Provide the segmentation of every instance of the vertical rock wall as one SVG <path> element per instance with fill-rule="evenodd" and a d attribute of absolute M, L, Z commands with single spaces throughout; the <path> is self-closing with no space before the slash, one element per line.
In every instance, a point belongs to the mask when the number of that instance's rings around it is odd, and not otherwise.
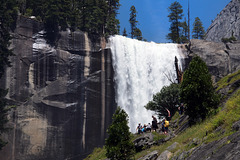
<path fill-rule="evenodd" d="M 209 72 L 212 76 L 212 81 L 216 82 L 225 76 L 231 73 L 233 73 L 239 70 L 240 68 L 240 41 L 225 44 L 221 42 L 215 42 L 203 40 L 196 39 L 192 39 L 188 46 L 188 47 L 181 45 L 182 52 L 189 56 L 184 59 L 186 63 L 186 67 L 187 67 L 191 60 L 193 56 L 198 55 L 206 64 L 209 70 Z"/>
<path fill-rule="evenodd" d="M 206 35 L 205 39 L 209 41 L 220 42 L 222 38 L 229 38 L 233 35 L 234 36 L 239 40 L 240 40 L 240 1 L 238 0 L 232 0 L 217 16 L 208 29 L 206 33 Z"/>
<path fill-rule="evenodd" d="M 77 160 L 82 159 L 88 155 L 92 151 L 94 147 L 102 146 L 106 137 L 106 130 L 111 121 L 111 117 L 115 109 L 115 98 L 113 84 L 113 71 L 111 63 L 111 54 L 109 49 L 102 49 L 101 44 L 105 44 L 99 39 L 90 39 L 86 33 L 80 32 L 70 32 L 66 31 L 60 33 L 60 38 L 56 46 L 50 46 L 44 38 L 43 25 L 35 20 L 19 17 L 17 25 L 12 42 L 12 46 L 15 56 L 11 59 L 13 67 L 7 69 L 5 77 L 1 81 L 1 85 L 10 90 L 7 96 L 9 104 L 16 105 L 16 109 L 9 114 L 9 127 L 13 128 L 3 137 L 9 142 L 0 153 L 0 159 L 9 160 L 47 160 L 66 159 Z"/>

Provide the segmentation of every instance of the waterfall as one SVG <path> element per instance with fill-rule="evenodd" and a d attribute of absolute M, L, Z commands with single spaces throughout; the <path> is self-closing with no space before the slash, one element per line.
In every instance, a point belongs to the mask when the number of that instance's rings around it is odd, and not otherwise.
<path fill-rule="evenodd" d="M 175 75 L 176 71 L 174 65 L 175 56 L 180 60 L 180 53 L 181 53 L 176 44 L 159 44 L 151 42 L 145 42 L 132 39 L 121 36 L 113 36 L 109 38 L 112 55 L 113 64 L 114 72 L 114 76 L 116 95 L 116 99 L 117 105 L 124 109 L 127 113 L 129 117 L 129 124 L 131 132 L 135 133 L 136 128 L 139 123 L 144 124 L 151 123 L 152 119 L 153 112 L 146 110 L 144 107 L 152 98 L 154 94 L 160 91 L 162 87 L 170 84 L 170 82 L 166 75 Z M 173 78 L 176 79 L 176 76 Z"/>

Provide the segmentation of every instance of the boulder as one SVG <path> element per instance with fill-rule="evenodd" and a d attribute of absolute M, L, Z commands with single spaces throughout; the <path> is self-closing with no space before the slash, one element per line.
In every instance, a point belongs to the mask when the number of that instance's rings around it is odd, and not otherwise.
<path fill-rule="evenodd" d="M 167 148 L 167 150 L 171 152 L 175 150 L 179 145 L 179 143 L 178 142 L 174 142 L 172 145 Z"/>
<path fill-rule="evenodd" d="M 156 142 L 154 142 L 152 133 L 143 133 L 143 135 L 135 139 L 133 142 L 135 145 L 136 152 L 139 152 L 143 150 L 144 149 L 149 148 Z"/>
<path fill-rule="evenodd" d="M 169 151 L 167 150 L 165 150 L 165 151 L 161 153 L 159 157 L 158 156 L 157 160 L 169 160 L 173 154 Z"/>
<path fill-rule="evenodd" d="M 181 116 L 178 122 L 177 126 L 178 128 L 174 130 L 174 134 L 178 134 L 186 130 L 189 126 L 188 120 L 189 116 L 188 116 L 184 114 L 184 115 Z"/>
<path fill-rule="evenodd" d="M 156 159 L 158 156 L 158 151 L 154 151 L 150 153 L 143 157 L 137 160 L 156 160 Z"/>

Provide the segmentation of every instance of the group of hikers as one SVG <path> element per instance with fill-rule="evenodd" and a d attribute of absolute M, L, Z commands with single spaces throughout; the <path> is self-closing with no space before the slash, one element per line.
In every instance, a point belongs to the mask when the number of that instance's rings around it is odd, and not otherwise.
<path fill-rule="evenodd" d="M 159 127 L 158 126 L 157 118 L 154 116 L 152 116 L 153 120 L 152 119 L 152 124 L 148 123 L 147 126 L 145 123 L 142 127 L 141 123 L 139 123 L 136 129 L 137 133 L 140 134 L 146 132 L 150 132 L 154 131 L 156 132 Z M 167 109 L 165 110 L 168 112 L 168 116 L 166 118 L 162 119 L 160 123 L 161 123 L 161 131 L 166 135 L 168 132 L 169 122 L 171 119 L 171 115 L 169 110 Z M 179 113 L 179 115 L 182 115 L 184 110 L 184 106 L 182 102 L 180 105 L 176 105 L 177 109 Z"/>
<path fill-rule="evenodd" d="M 155 116 L 152 116 L 153 120 L 152 119 L 152 124 L 148 123 L 147 126 L 145 123 L 142 127 L 141 123 L 138 124 L 137 129 L 136 129 L 138 134 L 140 134 L 146 132 L 153 132 L 151 131 L 157 132 L 158 127 L 159 129 L 157 119 Z M 169 133 L 168 132 L 169 121 L 165 118 L 162 121 L 161 126 L 162 124 L 162 132 L 165 134 Z"/>

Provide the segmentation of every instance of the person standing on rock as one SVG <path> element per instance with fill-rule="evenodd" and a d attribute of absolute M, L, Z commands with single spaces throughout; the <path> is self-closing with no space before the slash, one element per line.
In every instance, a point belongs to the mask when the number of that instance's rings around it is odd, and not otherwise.
<path fill-rule="evenodd" d="M 182 102 L 179 108 L 180 112 L 180 115 L 182 115 L 184 111 L 184 104 Z"/>
<path fill-rule="evenodd" d="M 142 133 L 142 127 L 140 122 L 136 129 L 137 133 L 140 134 Z"/>
<path fill-rule="evenodd" d="M 162 122 L 162 132 L 166 135 L 168 133 L 169 121 L 168 122 L 166 118 L 164 118 Z"/>
<path fill-rule="evenodd" d="M 152 116 L 153 119 L 152 124 L 152 128 L 155 132 L 158 128 L 157 123 L 157 121 L 156 117 Z"/>
<path fill-rule="evenodd" d="M 150 131 L 151 133 L 151 124 L 149 122 L 146 128 L 146 131 Z"/>
<path fill-rule="evenodd" d="M 164 121 L 164 134 L 166 135 L 168 132 L 169 122 L 166 118 Z"/>

